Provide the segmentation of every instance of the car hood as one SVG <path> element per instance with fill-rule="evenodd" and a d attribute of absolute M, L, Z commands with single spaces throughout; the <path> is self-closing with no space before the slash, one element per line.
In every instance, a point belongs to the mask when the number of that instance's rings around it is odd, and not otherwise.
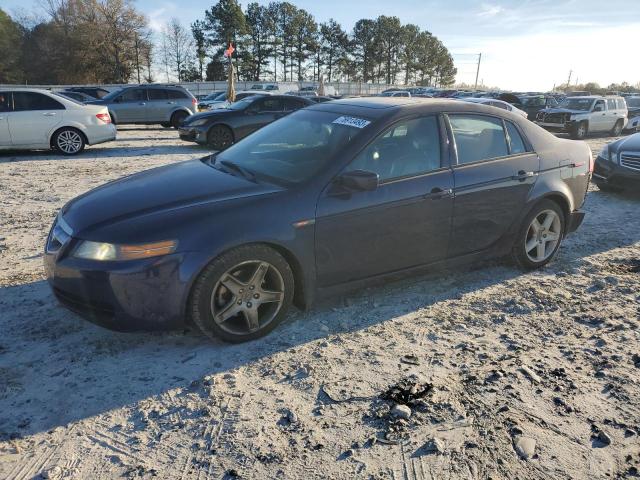
<path fill-rule="evenodd" d="M 279 187 L 267 184 L 257 184 L 213 168 L 202 160 L 192 160 L 149 170 L 108 183 L 75 198 L 63 207 L 62 214 L 76 235 L 80 233 L 137 217 L 180 209 L 185 207 L 265 195 L 281 191 Z"/>
<path fill-rule="evenodd" d="M 233 115 L 236 111 L 223 108 L 212 110 L 207 110 L 207 111 L 194 114 L 188 117 L 183 124 L 184 126 L 188 126 L 189 124 L 198 120 L 204 118 L 216 117 L 222 115 Z"/>
<path fill-rule="evenodd" d="M 640 133 L 636 133 L 636 134 L 623 138 L 611 144 L 614 147 L 615 151 L 619 151 L 623 150 L 628 151 L 632 151 L 640 153 Z"/>

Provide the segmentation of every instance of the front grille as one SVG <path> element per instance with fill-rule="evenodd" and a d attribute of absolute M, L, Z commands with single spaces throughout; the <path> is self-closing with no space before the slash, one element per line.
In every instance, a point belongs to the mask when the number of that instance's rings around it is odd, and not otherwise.
<path fill-rule="evenodd" d="M 564 124 L 568 119 L 568 115 L 565 113 L 545 113 L 542 120 L 543 122 L 548 123 Z"/>
<path fill-rule="evenodd" d="M 621 166 L 631 169 L 631 170 L 640 171 L 640 153 L 622 152 L 620 155 L 620 162 Z"/>

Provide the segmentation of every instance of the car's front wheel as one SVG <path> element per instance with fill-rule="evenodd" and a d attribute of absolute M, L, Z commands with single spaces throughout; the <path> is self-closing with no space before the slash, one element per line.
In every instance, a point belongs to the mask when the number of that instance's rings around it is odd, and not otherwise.
<path fill-rule="evenodd" d="M 85 140 L 83 134 L 75 128 L 69 128 L 62 128 L 55 133 L 52 143 L 55 149 L 65 155 L 75 155 L 81 153 L 85 147 Z"/>
<path fill-rule="evenodd" d="M 176 111 L 171 117 L 171 126 L 176 129 L 179 128 L 184 121 L 188 116 L 187 112 L 181 111 Z"/>
<path fill-rule="evenodd" d="M 565 230 L 565 217 L 564 213 L 558 204 L 550 200 L 544 200 L 537 204 L 525 219 L 519 231 L 512 251 L 512 255 L 516 263 L 521 267 L 527 269 L 533 269 L 542 267 L 551 261 L 557 253 L 563 239 Z"/>
<path fill-rule="evenodd" d="M 234 140 L 232 131 L 227 127 L 223 125 L 216 125 L 210 129 L 207 136 L 207 140 L 208 146 L 214 150 L 219 151 L 224 150 L 233 144 Z"/>
<path fill-rule="evenodd" d="M 581 140 L 585 138 L 587 136 L 588 132 L 588 126 L 587 122 L 582 121 L 575 125 L 570 133 L 572 138 L 577 140 Z"/>
<path fill-rule="evenodd" d="M 232 342 L 242 342 L 258 338 L 270 332 L 281 322 L 292 303 L 294 291 L 294 279 L 292 270 L 285 258 L 273 249 L 263 245 L 248 245 L 231 250 L 212 261 L 203 271 L 194 285 L 190 301 L 190 311 L 193 321 L 206 335 Z"/>

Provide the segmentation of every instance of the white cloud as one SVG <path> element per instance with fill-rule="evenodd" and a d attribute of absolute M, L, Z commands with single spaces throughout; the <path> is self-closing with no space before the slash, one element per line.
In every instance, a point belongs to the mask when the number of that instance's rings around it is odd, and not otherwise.
<path fill-rule="evenodd" d="M 506 10 L 502 6 L 491 4 L 483 3 L 480 11 L 478 14 L 479 17 L 494 17 L 504 12 Z"/>

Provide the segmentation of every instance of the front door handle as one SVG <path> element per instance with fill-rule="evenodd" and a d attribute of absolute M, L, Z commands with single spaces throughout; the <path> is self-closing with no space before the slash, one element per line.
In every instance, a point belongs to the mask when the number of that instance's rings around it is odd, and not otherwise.
<path fill-rule="evenodd" d="M 526 171 L 520 170 L 517 175 L 513 176 L 512 177 L 513 180 L 525 181 L 525 180 L 534 176 L 535 176 L 535 172 L 531 171 Z"/>
<path fill-rule="evenodd" d="M 143 105 L 142 106 L 146 105 L 146 102 L 140 102 L 139 105 Z"/>
<path fill-rule="evenodd" d="M 57 114 L 54 112 L 47 112 L 42 114 L 44 115 L 42 116 L 54 116 Z"/>
<path fill-rule="evenodd" d="M 167 104 L 173 105 L 177 102 L 171 101 L 170 101 L 166 103 L 169 103 Z"/>
<path fill-rule="evenodd" d="M 451 188 L 443 189 L 439 187 L 434 187 L 428 194 L 424 195 L 424 198 L 435 200 L 451 197 L 453 196 L 453 191 Z"/>

